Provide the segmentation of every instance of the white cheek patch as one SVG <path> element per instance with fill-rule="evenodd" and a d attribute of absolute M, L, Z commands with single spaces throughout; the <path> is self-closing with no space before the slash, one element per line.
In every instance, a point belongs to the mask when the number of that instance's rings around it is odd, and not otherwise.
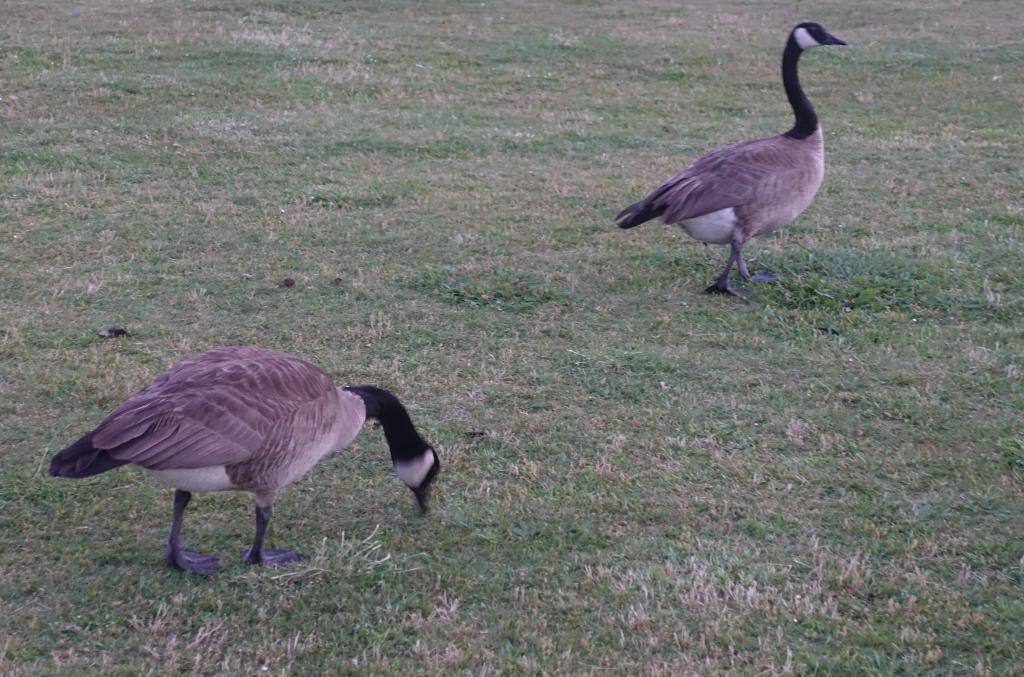
<path fill-rule="evenodd" d="M 802 27 L 799 27 L 794 30 L 793 35 L 798 45 L 803 49 L 808 49 L 814 47 L 821 46 L 821 43 L 814 39 L 806 29 Z"/>
<path fill-rule="evenodd" d="M 395 471 L 399 478 L 410 488 L 418 488 L 422 483 L 434 464 L 434 455 L 431 449 L 427 449 L 424 453 L 414 459 L 395 463 Z"/>

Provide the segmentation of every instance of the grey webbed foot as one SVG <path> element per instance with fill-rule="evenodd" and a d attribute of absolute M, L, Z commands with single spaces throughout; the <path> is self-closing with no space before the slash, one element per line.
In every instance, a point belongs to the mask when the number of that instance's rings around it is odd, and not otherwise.
<path fill-rule="evenodd" d="M 251 547 L 245 550 L 243 554 L 243 561 L 247 563 L 255 565 L 278 566 L 297 561 L 308 559 L 307 556 L 292 550 L 287 550 L 263 549 L 261 554 L 256 555 Z"/>
<path fill-rule="evenodd" d="M 174 513 L 171 531 L 165 550 L 165 557 L 170 564 L 185 571 L 202 575 L 212 575 L 218 570 L 219 557 L 181 548 L 180 534 L 185 510 L 191 499 L 191 493 L 183 490 L 176 490 L 174 494 Z"/>
<path fill-rule="evenodd" d="M 776 280 L 777 276 L 773 273 L 768 271 L 764 271 L 752 274 L 750 273 L 742 259 L 740 259 L 740 265 L 738 266 L 739 274 L 743 280 L 757 282 L 770 282 Z"/>
<path fill-rule="evenodd" d="M 243 554 L 243 561 L 255 565 L 277 566 L 307 558 L 293 550 L 272 550 L 264 547 L 266 530 L 272 516 L 272 506 L 256 506 L 256 531 L 253 543 Z"/>
<path fill-rule="evenodd" d="M 705 293 L 714 293 L 730 295 L 740 298 L 745 298 L 749 296 L 751 292 L 749 290 L 742 288 L 736 288 L 732 287 L 725 282 L 719 281 L 706 288 Z"/>
<path fill-rule="evenodd" d="M 189 550 L 180 549 L 176 552 L 167 554 L 167 559 L 170 564 L 185 571 L 202 575 L 212 575 L 218 570 L 219 562 L 219 557 Z"/>
<path fill-rule="evenodd" d="M 739 274 L 743 280 L 757 282 L 768 282 L 776 280 L 776 275 L 768 271 L 763 271 L 759 273 L 751 274 L 743 257 L 738 247 L 734 247 L 733 257 L 736 261 Z"/>
<path fill-rule="evenodd" d="M 704 290 L 708 293 L 716 293 L 729 295 L 741 298 L 745 298 L 750 295 L 750 291 L 742 288 L 734 288 L 729 285 L 729 278 L 733 264 L 737 265 L 740 274 L 743 279 L 749 279 L 749 274 L 746 268 L 746 264 L 742 257 L 741 248 L 741 244 L 734 240 L 731 244 L 731 255 L 725 268 L 721 274 L 716 278 L 715 283 Z"/>

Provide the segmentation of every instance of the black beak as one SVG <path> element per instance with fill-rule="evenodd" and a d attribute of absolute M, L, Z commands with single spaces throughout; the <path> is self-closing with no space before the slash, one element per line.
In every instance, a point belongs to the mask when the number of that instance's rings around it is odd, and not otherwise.
<path fill-rule="evenodd" d="M 431 483 L 425 483 L 417 488 L 412 490 L 415 496 L 421 512 L 424 515 L 428 513 L 428 500 L 430 495 L 431 487 Z"/>
<path fill-rule="evenodd" d="M 826 36 L 826 41 L 822 44 L 827 45 L 831 45 L 846 46 L 848 43 L 837 37 L 831 34 L 827 33 Z"/>

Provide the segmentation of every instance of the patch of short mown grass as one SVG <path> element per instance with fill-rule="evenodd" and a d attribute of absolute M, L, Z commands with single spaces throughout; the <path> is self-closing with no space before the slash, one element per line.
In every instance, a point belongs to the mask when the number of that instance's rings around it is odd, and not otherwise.
<path fill-rule="evenodd" d="M 656 224 L 621 232 L 612 215 L 704 151 L 726 141 L 781 131 L 791 120 L 777 79 L 780 42 L 797 17 L 792 7 L 725 3 L 433 3 L 234 0 L 213 3 L 12 3 L 0 29 L 0 430 L 0 671 L 6 674 L 183 672 L 268 674 L 469 672 L 710 674 L 795 673 L 1014 674 L 1021 662 L 1021 363 L 1021 139 L 1020 12 L 1010 3 L 821 3 L 813 16 L 852 44 L 846 50 L 816 50 L 801 61 L 801 78 L 825 125 L 828 174 L 814 205 L 791 228 L 748 245 L 750 267 L 780 274 L 744 302 L 701 293 L 724 263 L 723 253 Z M 352 450 L 329 458 L 279 498 L 270 540 L 312 555 L 301 566 L 252 570 L 237 560 L 253 531 L 251 502 L 243 495 L 198 496 L 185 519 L 186 543 L 224 557 L 219 577 L 197 580 L 163 566 L 170 493 L 128 468 L 76 483 L 45 478 L 47 459 L 170 364 L 210 346 L 247 342 L 289 350 L 319 364 L 340 383 L 379 383 L 399 393 L 444 462 L 430 518 L 420 520 L 408 491 L 393 477 L 381 431 L 368 426 Z M 122 325 L 131 335 L 103 340 L 97 330 Z"/>
<path fill-rule="evenodd" d="M 488 271 L 459 271 L 448 267 L 437 270 L 428 270 L 418 275 L 414 283 L 415 287 L 432 292 L 445 301 L 457 305 L 484 307 L 493 307 L 498 310 L 522 311 L 534 309 L 543 304 L 551 302 L 566 303 L 571 299 L 568 293 L 546 282 L 536 275 L 527 271 L 504 269 Z"/>
<path fill-rule="evenodd" d="M 954 285 L 946 269 L 939 263 L 918 260 L 886 252 L 840 251 L 819 251 L 797 250 L 778 256 L 767 256 L 761 259 L 763 264 L 784 278 L 785 284 L 767 286 L 768 293 L 763 295 L 766 303 L 786 309 L 834 314 L 854 311 L 873 313 L 889 311 L 948 312 L 948 296 Z"/>

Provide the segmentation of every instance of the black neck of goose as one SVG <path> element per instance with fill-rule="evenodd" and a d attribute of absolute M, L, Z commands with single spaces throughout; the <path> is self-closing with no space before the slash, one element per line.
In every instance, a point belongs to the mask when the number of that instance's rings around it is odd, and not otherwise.
<path fill-rule="evenodd" d="M 803 139 L 813 135 L 818 128 L 818 118 L 810 102 L 805 95 L 799 82 L 797 66 L 802 50 L 791 35 L 786 45 L 783 56 L 782 65 L 783 82 L 787 97 L 795 115 L 795 123 L 793 128 L 786 132 L 784 136 L 795 139 Z"/>
<path fill-rule="evenodd" d="M 429 446 L 416 429 L 407 411 L 395 395 L 381 388 L 367 385 L 348 387 L 344 389 L 357 395 L 364 401 L 367 418 L 374 418 L 380 422 L 388 443 L 393 463 L 419 458 Z"/>

